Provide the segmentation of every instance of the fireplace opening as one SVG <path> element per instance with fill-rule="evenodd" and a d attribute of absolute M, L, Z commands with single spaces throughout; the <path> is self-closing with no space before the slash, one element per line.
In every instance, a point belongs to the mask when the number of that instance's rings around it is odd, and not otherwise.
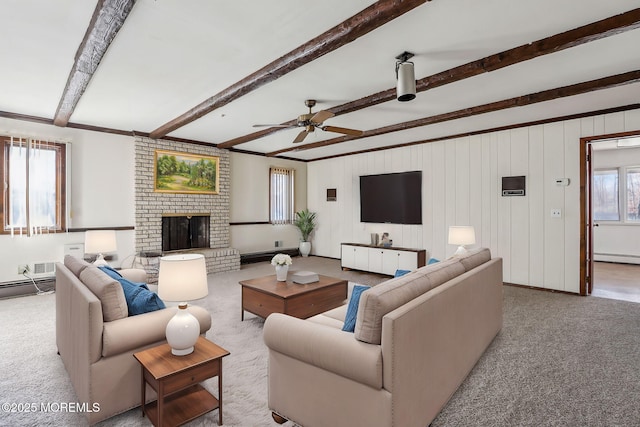
<path fill-rule="evenodd" d="M 210 216 L 200 215 L 186 215 L 184 216 L 166 216 L 162 218 L 162 248 L 163 252 L 187 249 L 202 248 L 210 248 Z"/>

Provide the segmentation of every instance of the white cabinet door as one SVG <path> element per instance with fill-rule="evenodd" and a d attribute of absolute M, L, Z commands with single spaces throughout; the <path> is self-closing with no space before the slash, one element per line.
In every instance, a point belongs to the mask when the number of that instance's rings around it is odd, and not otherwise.
<path fill-rule="evenodd" d="M 398 252 L 398 261 L 398 269 L 405 270 L 410 270 L 412 271 L 418 268 L 418 252 Z"/>
<path fill-rule="evenodd" d="M 345 245 L 341 245 L 341 263 L 342 267 L 347 268 L 351 268 L 356 269 L 355 256 L 355 252 L 356 248 L 353 246 Z"/>
<path fill-rule="evenodd" d="M 369 248 L 365 247 L 354 247 L 355 251 L 355 269 L 365 271 L 369 271 Z"/>
<path fill-rule="evenodd" d="M 418 265 L 418 252 L 414 251 L 387 249 L 379 247 L 365 246 L 359 246 L 344 244 L 341 247 L 341 264 L 343 268 L 348 268 L 393 276 L 398 269 L 405 270 L 416 270 Z"/>
<path fill-rule="evenodd" d="M 376 273 L 383 273 L 383 250 L 376 248 L 369 248 L 369 271 Z"/>
<path fill-rule="evenodd" d="M 382 251 L 382 273 L 384 274 L 393 276 L 398 268 L 399 262 L 399 258 L 402 252 L 401 251 L 391 250 L 386 249 Z"/>

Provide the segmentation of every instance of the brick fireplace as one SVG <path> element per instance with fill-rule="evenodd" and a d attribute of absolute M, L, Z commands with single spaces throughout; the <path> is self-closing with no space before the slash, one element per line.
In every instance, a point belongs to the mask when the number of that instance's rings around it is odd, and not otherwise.
<path fill-rule="evenodd" d="M 166 252 L 192 249 L 209 248 L 210 242 L 210 216 L 207 214 L 192 214 L 181 214 L 163 215 L 162 220 L 162 252 Z"/>
<path fill-rule="evenodd" d="M 160 254 L 164 252 L 162 235 L 163 229 L 163 218 L 182 216 L 208 216 L 208 226 L 209 242 L 205 248 L 186 248 L 182 250 L 205 254 L 208 273 L 236 270 L 240 269 L 240 256 L 239 251 L 230 247 L 230 230 L 229 226 L 230 204 L 230 156 L 228 151 L 205 145 L 201 145 L 165 140 L 157 140 L 145 137 L 137 136 L 135 140 L 136 148 L 135 217 L 136 251 L 142 257 L 146 254 Z M 154 166 L 156 150 L 166 150 L 186 153 L 219 156 L 219 194 L 168 193 L 154 191 Z M 151 283 L 157 276 L 157 271 L 148 271 Z"/>

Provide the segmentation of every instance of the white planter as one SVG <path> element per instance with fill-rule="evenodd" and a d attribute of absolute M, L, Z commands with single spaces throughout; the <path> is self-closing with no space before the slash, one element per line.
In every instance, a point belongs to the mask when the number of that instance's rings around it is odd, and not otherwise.
<path fill-rule="evenodd" d="M 311 243 L 307 241 L 301 241 L 299 245 L 299 250 L 302 256 L 307 258 L 310 253 L 311 247 Z"/>
<path fill-rule="evenodd" d="M 276 265 L 275 268 L 277 281 L 279 281 L 283 282 L 287 280 L 287 276 L 289 267 L 288 265 Z"/>

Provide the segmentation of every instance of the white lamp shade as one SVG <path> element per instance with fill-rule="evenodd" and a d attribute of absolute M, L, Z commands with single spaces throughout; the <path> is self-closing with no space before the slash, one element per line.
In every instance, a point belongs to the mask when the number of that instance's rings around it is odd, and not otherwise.
<path fill-rule="evenodd" d="M 208 290 L 206 266 L 205 260 L 203 254 L 180 254 L 161 257 L 160 261 L 158 281 L 158 296 L 165 301 L 182 302 L 203 298 L 208 295 Z"/>
<path fill-rule="evenodd" d="M 115 230 L 88 230 L 85 234 L 85 253 L 90 254 L 99 254 L 113 252 L 117 251 L 116 236 Z"/>
<path fill-rule="evenodd" d="M 475 244 L 475 231 L 473 226 L 450 226 L 449 229 L 448 239 L 448 243 L 452 245 L 459 245 L 461 246 Z"/>

